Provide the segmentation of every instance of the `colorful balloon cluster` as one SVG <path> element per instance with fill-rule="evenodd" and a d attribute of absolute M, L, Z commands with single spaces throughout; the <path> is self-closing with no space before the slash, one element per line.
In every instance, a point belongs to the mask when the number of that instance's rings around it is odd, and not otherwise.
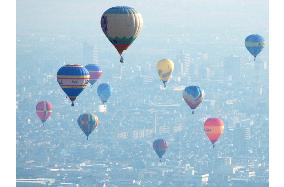
<path fill-rule="evenodd" d="M 143 24 L 142 16 L 133 8 L 125 6 L 118 6 L 107 9 L 103 14 L 101 18 L 101 27 L 104 34 L 116 49 L 120 56 L 120 62 L 124 63 L 123 54 L 138 36 L 141 31 Z M 102 71 L 97 64 L 87 64 L 85 67 L 79 64 L 67 64 L 60 68 L 57 73 L 57 81 L 60 86 L 72 103 L 71 105 L 74 106 L 74 101 L 87 86 L 89 82 L 93 86 L 102 75 Z M 186 103 L 192 110 L 192 114 L 194 114 L 194 110 L 201 104 L 205 96 L 204 91 L 198 86 L 193 85 L 186 87 L 183 91 L 183 98 Z M 216 142 L 223 133 L 224 131 L 224 122 L 218 118 L 208 118 L 204 124 L 204 131 L 214 147 Z M 77 121 L 79 126 L 84 133 L 88 137 L 99 124 L 99 119 L 95 114 L 85 113 L 80 115 Z M 163 59 L 158 62 L 156 66 L 159 77 L 165 88 L 170 79 L 174 70 L 174 62 L 169 59 Z M 255 60 L 256 56 L 261 52 L 264 46 L 264 39 L 262 36 L 255 34 L 251 34 L 245 40 L 245 46 L 249 52 L 253 55 Z M 43 123 L 51 116 L 52 110 L 52 104 L 47 101 L 40 101 L 36 106 L 36 113 L 42 122 Z M 105 82 L 97 86 L 97 93 L 102 103 L 105 104 L 111 95 L 111 86 Z M 161 160 L 168 147 L 167 142 L 163 139 L 156 139 L 153 143 L 153 148 L 160 159 Z"/>

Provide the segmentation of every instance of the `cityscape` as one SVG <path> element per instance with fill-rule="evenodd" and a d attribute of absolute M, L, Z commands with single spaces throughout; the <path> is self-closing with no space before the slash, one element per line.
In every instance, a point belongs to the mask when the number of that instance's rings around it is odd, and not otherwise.
<path fill-rule="evenodd" d="M 17 186 L 104 187 L 152 186 L 175 187 L 197 187 L 201 186 L 216 187 L 269 187 L 269 155 L 268 150 L 269 118 L 268 47 L 268 18 L 251 29 L 247 26 L 252 22 L 258 22 L 260 18 L 255 17 L 243 24 L 237 19 L 225 28 L 219 28 L 228 22 L 209 23 L 202 29 L 206 21 L 204 17 L 200 18 L 200 23 L 193 26 L 189 23 L 175 25 L 178 18 L 165 13 L 158 21 L 149 19 L 154 15 L 151 7 L 145 7 L 141 2 L 133 4 L 140 9 L 144 20 L 144 26 L 139 37 L 133 43 L 124 56 L 125 63 L 121 64 L 117 53 L 99 29 L 81 34 L 71 32 L 61 32 L 39 31 L 29 32 L 20 25 L 17 29 L 17 60 L 16 115 L 17 127 L 16 136 Z M 76 100 L 74 108 L 57 83 L 56 74 L 59 68 L 67 64 L 98 64 L 104 73 L 95 85 L 88 85 Z M 182 97 L 182 92 L 188 85 L 198 85 L 205 91 L 205 98 L 193 115 Z M 264 49 L 255 62 L 244 46 L 244 38 L 257 29 L 266 40 Z M 224 133 L 216 143 L 214 148 L 204 132 L 203 125 L 208 117 L 220 117 L 224 122 Z M 87 140 L 77 123 L 79 115 L 86 112 L 95 113 L 101 122 Z M 176 65 L 165 90 L 156 70 L 156 63 L 163 58 L 170 58 Z M 50 119 L 43 125 L 36 115 L 35 106 L 40 100 L 49 100 L 53 105 L 53 111 Z M 96 90 L 99 83 L 108 83 L 111 87 L 112 94 L 108 102 L 106 112 L 99 112 L 100 101 Z M 161 163 L 151 144 L 157 137 L 167 140 L 168 148 Z M 236 15 L 232 7 L 228 19 L 248 14 L 245 1 L 241 1 L 240 6 L 244 7 L 243 11 Z M 158 27 L 149 28 L 159 21 L 163 24 L 163 19 L 167 20 L 164 27 L 173 26 L 161 33 Z M 183 0 L 178 7 L 186 7 L 172 11 L 179 11 L 182 16 L 186 15 L 187 1 Z M 226 11 L 223 7 L 221 13 L 207 13 L 213 19 L 224 15 Z M 173 5 L 173 1 L 166 0 L 164 5 L 160 0 L 157 4 L 164 8 Z M 267 3 L 262 0 L 263 4 L 255 2 L 259 8 Z M 111 6 L 111 3 L 103 3 L 102 7 Z M 194 14 L 197 10 L 193 9 L 190 14 Z M 202 5 L 192 3 L 198 7 Z M 146 16 L 148 10 L 151 14 Z"/>

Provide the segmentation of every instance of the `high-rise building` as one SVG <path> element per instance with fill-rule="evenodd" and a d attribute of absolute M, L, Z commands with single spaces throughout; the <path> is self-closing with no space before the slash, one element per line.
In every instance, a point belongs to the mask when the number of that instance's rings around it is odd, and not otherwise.
<path fill-rule="evenodd" d="M 235 129 L 235 140 L 236 146 L 238 150 L 238 152 L 244 156 L 248 153 L 249 147 L 249 143 L 251 139 L 251 129 L 249 124 L 247 123 L 249 122 L 242 122 L 238 123 Z"/>
<path fill-rule="evenodd" d="M 91 64 L 93 63 L 97 64 L 98 62 L 98 50 L 92 45 L 86 42 L 84 42 L 83 45 L 83 62 L 86 66 L 86 64 Z"/>
<path fill-rule="evenodd" d="M 235 80 L 233 81 L 238 81 L 240 77 L 240 57 L 235 55 L 233 55 L 226 57 L 224 60 L 224 78 L 226 81 L 230 81 Z"/>
<path fill-rule="evenodd" d="M 182 50 L 179 54 L 177 58 L 177 62 L 175 64 L 175 70 L 173 71 L 177 72 L 177 75 L 179 75 L 181 79 L 185 79 L 184 78 L 188 79 L 191 75 L 190 68 L 191 70 L 191 58 L 190 54 L 185 52 Z"/>
<path fill-rule="evenodd" d="M 191 59 L 190 54 L 184 54 L 184 56 L 183 61 L 181 65 L 182 65 L 182 76 L 186 76 L 185 77 L 190 75 L 190 69 Z"/>

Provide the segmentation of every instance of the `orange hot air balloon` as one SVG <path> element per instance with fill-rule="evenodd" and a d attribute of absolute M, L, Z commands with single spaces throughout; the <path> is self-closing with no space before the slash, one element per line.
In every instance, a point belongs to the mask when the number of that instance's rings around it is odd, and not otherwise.
<path fill-rule="evenodd" d="M 216 142 L 223 133 L 224 131 L 224 123 L 221 119 L 217 118 L 209 118 L 205 121 L 204 126 L 204 130 L 207 136 L 211 142 L 213 146 L 213 148 L 215 147 L 214 143 Z"/>

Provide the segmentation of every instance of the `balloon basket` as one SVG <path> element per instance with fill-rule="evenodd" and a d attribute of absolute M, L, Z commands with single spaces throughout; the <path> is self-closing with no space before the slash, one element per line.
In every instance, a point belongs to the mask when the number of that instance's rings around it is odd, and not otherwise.
<path fill-rule="evenodd" d="M 99 105 L 98 110 L 100 111 L 98 112 L 105 113 L 107 110 L 107 106 L 105 105 Z"/>
<path fill-rule="evenodd" d="M 162 85 L 160 85 L 160 90 L 165 90 L 167 88 Z"/>

